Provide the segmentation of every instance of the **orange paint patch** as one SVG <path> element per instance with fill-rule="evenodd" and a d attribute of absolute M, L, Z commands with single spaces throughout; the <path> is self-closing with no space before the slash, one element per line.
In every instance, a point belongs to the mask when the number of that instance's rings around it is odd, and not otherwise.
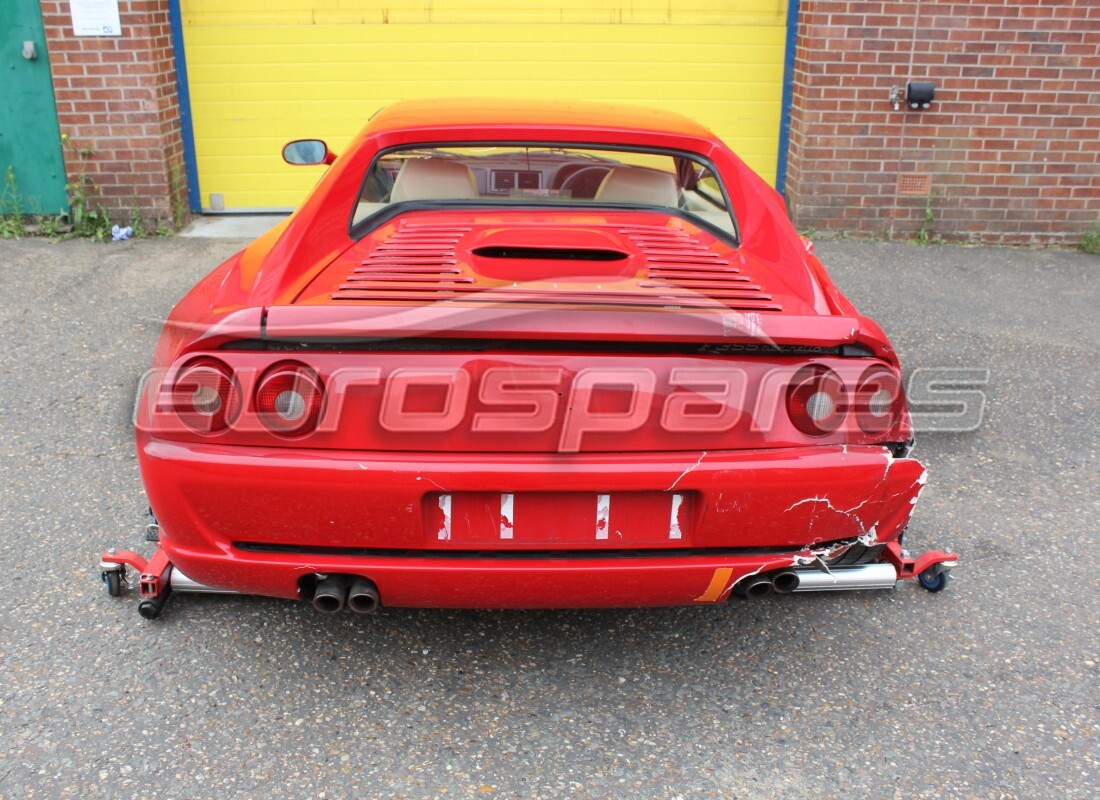
<path fill-rule="evenodd" d="M 696 599 L 696 602 L 717 602 L 724 593 L 728 585 L 729 580 L 733 572 L 733 568 L 717 568 L 705 592 Z"/>

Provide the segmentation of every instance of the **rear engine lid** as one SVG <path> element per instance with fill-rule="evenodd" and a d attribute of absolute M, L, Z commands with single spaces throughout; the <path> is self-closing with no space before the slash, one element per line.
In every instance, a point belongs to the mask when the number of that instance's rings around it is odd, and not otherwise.
<path fill-rule="evenodd" d="M 265 325 L 268 338 L 510 337 L 520 339 L 617 339 L 739 342 L 776 346 L 791 344 L 828 348 L 855 341 L 858 320 L 828 314 L 816 282 L 802 263 L 772 265 L 733 245 L 721 232 L 677 215 L 662 212 L 505 209 L 494 211 L 456 209 L 407 212 L 377 228 L 317 273 L 291 306 L 270 307 Z"/>
<path fill-rule="evenodd" d="M 718 232 L 671 214 L 655 212 L 590 212 L 507 209 L 500 211 L 422 211 L 403 214 L 377 228 L 328 265 L 297 298 L 296 304 L 404 303 L 411 304 L 445 301 L 478 304 L 510 302 L 527 306 L 567 306 L 682 309 L 723 307 L 731 310 L 800 314 L 815 313 L 804 266 L 794 282 L 735 247 Z"/>

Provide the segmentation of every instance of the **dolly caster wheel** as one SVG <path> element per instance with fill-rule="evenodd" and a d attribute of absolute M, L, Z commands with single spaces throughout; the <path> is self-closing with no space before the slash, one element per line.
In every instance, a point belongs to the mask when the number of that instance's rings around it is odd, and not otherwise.
<path fill-rule="evenodd" d="M 918 575 L 918 580 L 921 586 L 929 592 L 936 593 L 943 591 L 947 586 L 949 582 L 949 574 L 950 570 L 934 567 L 930 567 Z"/>
<path fill-rule="evenodd" d="M 127 583 L 125 579 L 125 568 L 120 566 L 114 569 L 104 570 L 101 574 L 102 579 L 106 587 L 108 596 L 113 597 L 118 597 L 124 594 L 127 588 Z"/>
<path fill-rule="evenodd" d="M 144 600 L 139 603 L 137 610 L 140 616 L 149 620 L 154 620 L 159 616 L 163 608 L 163 604 L 159 604 L 154 600 Z"/>
<path fill-rule="evenodd" d="M 140 616 L 148 620 L 153 620 L 159 617 L 172 592 L 170 588 L 166 586 L 161 591 L 159 595 L 142 599 L 138 606 L 137 610 Z"/>

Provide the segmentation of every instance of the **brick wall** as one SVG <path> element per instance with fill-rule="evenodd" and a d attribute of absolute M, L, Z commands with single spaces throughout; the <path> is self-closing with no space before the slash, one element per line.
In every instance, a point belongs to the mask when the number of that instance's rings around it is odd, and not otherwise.
<path fill-rule="evenodd" d="M 1100 215 L 1100 4 L 1093 0 L 1011 0 L 976 2 L 801 0 L 792 99 L 787 198 L 798 227 L 886 237 L 913 237 L 923 226 L 933 238 L 1012 243 L 1073 243 Z M 186 181 L 167 0 L 120 1 L 122 37 L 74 37 L 67 0 L 43 0 L 42 7 L 61 130 L 71 137 L 65 155 L 70 179 L 82 170 L 99 188 L 94 200 L 123 222 L 136 207 L 148 222 L 172 219 L 174 207 L 186 208 Z M 938 95 L 928 111 L 893 110 L 887 100 L 890 88 L 911 79 L 934 81 Z M 899 175 L 931 175 L 929 196 L 898 195 Z"/>
<path fill-rule="evenodd" d="M 1100 4 L 1092 0 L 1024 0 L 996 2 L 860 2 L 841 0 L 801 0 L 792 102 L 787 195 L 795 223 L 801 228 L 850 232 L 869 236 L 912 237 L 924 226 L 932 238 L 1009 243 L 1073 243 L 1100 215 Z M 889 89 L 910 79 L 935 82 L 936 100 L 927 111 L 893 110 L 888 101 Z M 899 174 L 931 175 L 929 196 L 898 196 Z M 926 223 L 926 203 L 935 219 Z"/>
<path fill-rule="evenodd" d="M 116 222 L 128 222 L 132 208 L 138 210 L 148 225 L 173 221 L 174 210 L 186 209 L 186 186 L 178 99 L 167 0 L 139 0 L 119 2 L 122 37 L 78 37 L 73 34 L 69 1 L 44 0 L 41 5 L 61 132 L 69 137 L 65 152 L 67 174 L 72 181 L 82 170 L 95 187 L 90 203 L 102 206 Z"/>

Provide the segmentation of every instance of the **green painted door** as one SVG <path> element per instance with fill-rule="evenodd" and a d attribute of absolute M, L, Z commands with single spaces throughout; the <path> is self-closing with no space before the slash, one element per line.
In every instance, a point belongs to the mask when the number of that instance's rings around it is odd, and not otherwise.
<path fill-rule="evenodd" d="M 10 166 L 13 173 L 19 208 L 24 213 L 67 213 L 69 209 L 59 127 L 42 22 L 39 0 L 0 0 L 0 179 L 5 177 Z M 0 197 L 8 207 L 0 211 L 10 212 L 13 198 L 6 184 L 0 191 Z M 33 44 L 36 58 L 31 59 L 24 56 L 27 41 Z"/>

